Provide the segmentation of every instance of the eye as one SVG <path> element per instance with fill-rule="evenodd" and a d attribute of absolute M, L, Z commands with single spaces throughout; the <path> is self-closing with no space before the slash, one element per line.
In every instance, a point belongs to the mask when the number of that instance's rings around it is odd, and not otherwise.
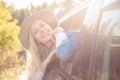
<path fill-rule="evenodd" d="M 35 29 L 33 32 L 33 34 L 37 34 L 38 33 L 38 29 Z"/>
<path fill-rule="evenodd" d="M 34 34 L 37 34 L 38 31 L 35 31 Z"/>
<path fill-rule="evenodd" d="M 40 27 L 44 27 L 45 24 L 39 24 Z"/>

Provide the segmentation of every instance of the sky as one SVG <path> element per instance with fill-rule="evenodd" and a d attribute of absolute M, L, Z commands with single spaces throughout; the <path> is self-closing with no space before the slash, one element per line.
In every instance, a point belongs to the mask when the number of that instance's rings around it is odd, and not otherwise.
<path fill-rule="evenodd" d="M 18 0 L 20 1 L 16 0 L 3 0 L 1 1 L 7 2 L 8 5 L 14 4 L 17 9 L 25 8 L 30 7 L 28 6 L 32 3 L 34 5 L 41 5 L 45 2 L 49 3 L 48 4 L 48 5 L 52 4 L 53 1 L 55 1 L 59 3 L 63 2 L 65 0 Z M 80 0 L 73 0 L 74 2 L 79 3 L 80 3 Z"/>
<path fill-rule="evenodd" d="M 17 9 L 26 8 L 32 3 L 34 5 L 41 5 L 45 2 L 49 3 L 48 4 L 48 5 L 53 4 L 51 3 L 55 0 L 18 0 L 20 1 L 16 0 L 3 0 L 1 1 L 7 2 L 8 5 L 14 4 Z M 63 2 L 65 0 L 57 0 L 57 2 Z"/>
<path fill-rule="evenodd" d="M 39 6 L 42 5 L 44 2 L 47 2 L 49 6 L 50 4 L 52 4 L 53 1 L 59 2 L 58 3 L 64 2 L 65 0 L 19 0 L 19 1 L 18 0 L 1 0 L 5 2 L 7 2 L 8 5 L 14 4 L 16 9 L 17 8 L 17 9 L 21 9 L 21 8 L 29 8 L 29 6 L 32 3 L 33 5 L 39 5 Z M 101 23 L 107 20 L 108 18 L 112 18 L 113 20 L 112 22 L 120 20 L 120 16 L 119 16 L 120 10 L 117 11 L 111 11 L 111 12 L 108 12 L 108 13 L 106 12 L 106 13 L 104 13 Z M 105 7 L 107 5 L 115 1 L 117 1 L 117 0 L 105 0 L 103 6 L 102 7 Z M 80 0 L 73 0 L 76 3 L 79 4 L 81 3 Z M 113 14 L 113 13 L 115 13 Z M 91 22 L 89 21 L 89 22 Z M 89 1 L 89 0 L 88 0 Z M 89 20 L 89 19 L 88 19 Z M 111 25 L 112 25 L 112 24 Z"/>

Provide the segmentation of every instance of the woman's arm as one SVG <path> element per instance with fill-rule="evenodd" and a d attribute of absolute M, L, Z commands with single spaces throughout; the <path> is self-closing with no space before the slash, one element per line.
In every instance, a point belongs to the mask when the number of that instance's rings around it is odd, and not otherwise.
<path fill-rule="evenodd" d="M 76 48 L 77 43 L 78 39 L 78 34 L 74 33 L 70 34 L 69 32 L 70 36 L 68 37 L 67 37 L 65 32 L 61 32 L 61 33 L 56 34 L 56 41 L 57 53 L 57 57 L 61 59 L 62 60 L 67 60 L 73 53 Z"/>
<path fill-rule="evenodd" d="M 56 49 L 55 49 L 51 51 L 47 58 L 43 61 L 42 66 L 43 70 L 45 71 L 45 70 L 47 66 L 53 59 L 55 55 L 56 51 Z"/>

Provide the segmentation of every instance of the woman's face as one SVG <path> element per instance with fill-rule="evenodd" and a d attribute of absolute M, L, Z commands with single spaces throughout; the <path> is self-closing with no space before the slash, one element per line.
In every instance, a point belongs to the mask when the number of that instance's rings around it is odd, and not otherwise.
<path fill-rule="evenodd" d="M 31 28 L 31 30 L 34 37 L 38 42 L 45 43 L 51 39 L 51 34 L 52 28 L 46 23 L 41 20 L 36 20 L 32 23 Z"/>

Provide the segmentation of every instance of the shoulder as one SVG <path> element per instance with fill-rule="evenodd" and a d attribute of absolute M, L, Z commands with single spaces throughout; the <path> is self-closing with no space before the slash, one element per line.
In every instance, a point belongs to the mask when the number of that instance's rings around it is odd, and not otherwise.
<path fill-rule="evenodd" d="M 80 36 L 80 32 L 66 32 L 66 34 L 69 39 L 72 38 L 78 38 Z"/>
<path fill-rule="evenodd" d="M 77 35 L 81 33 L 79 32 L 66 32 L 66 35 L 68 36 Z"/>

